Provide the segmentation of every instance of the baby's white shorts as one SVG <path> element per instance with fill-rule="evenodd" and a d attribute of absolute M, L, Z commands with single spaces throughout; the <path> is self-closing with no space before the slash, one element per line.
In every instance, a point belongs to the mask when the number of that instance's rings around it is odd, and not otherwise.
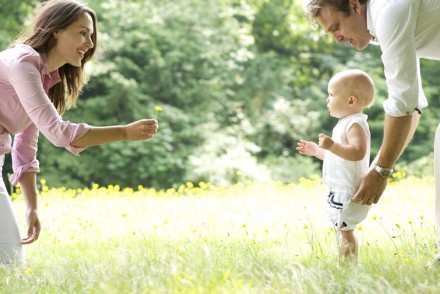
<path fill-rule="evenodd" d="M 349 192 L 337 191 L 330 191 L 327 197 L 327 215 L 329 219 L 333 225 L 335 229 L 345 231 L 354 230 L 358 224 L 366 218 L 371 207 L 371 205 L 363 205 L 359 203 L 355 202 L 351 200 L 353 193 Z"/>

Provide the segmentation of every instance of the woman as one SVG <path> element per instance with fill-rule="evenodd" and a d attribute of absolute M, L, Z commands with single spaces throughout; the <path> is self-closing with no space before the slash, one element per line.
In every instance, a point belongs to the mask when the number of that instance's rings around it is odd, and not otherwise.
<path fill-rule="evenodd" d="M 4 183 L 0 176 L 0 263 L 24 262 L 24 257 L 22 244 L 28 244 L 37 240 L 41 229 L 37 211 L 36 174 L 39 170 L 39 164 L 36 158 L 38 135 L 41 131 L 55 146 L 64 148 L 76 155 L 87 147 L 116 141 L 143 140 L 149 139 L 157 132 L 157 121 L 153 119 L 140 120 L 124 126 L 93 127 L 83 123 L 74 123 L 63 121 L 60 115 L 67 109 L 74 106 L 82 87 L 85 83 L 84 66 L 93 56 L 97 45 L 96 14 L 83 3 L 73 0 L 50 0 L 43 4 L 37 14 L 34 22 L 12 47 L 0 53 L 0 172 L 3 165 L 5 154 L 12 151 L 12 159 L 14 174 L 10 180 L 13 185 L 19 183 L 27 208 L 26 216 L 28 229 L 27 236 L 21 239 L 16 219 L 11 208 L 11 203 Z M 13 145 L 10 134 L 15 134 Z"/>

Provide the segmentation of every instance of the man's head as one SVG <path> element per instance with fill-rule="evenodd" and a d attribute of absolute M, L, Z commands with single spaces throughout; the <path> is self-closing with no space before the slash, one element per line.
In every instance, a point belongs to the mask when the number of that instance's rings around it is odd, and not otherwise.
<path fill-rule="evenodd" d="M 350 44 L 358 50 L 362 50 L 367 47 L 373 36 L 369 32 L 367 28 L 366 7 L 367 0 L 309 0 L 307 7 L 307 16 L 311 22 L 318 22 L 326 32 L 331 33 L 337 43 L 345 42 Z"/>
<path fill-rule="evenodd" d="M 329 6 L 334 7 L 332 8 L 336 11 L 344 12 L 345 16 L 350 16 L 351 12 L 350 5 L 351 4 L 349 0 L 308 0 L 307 7 L 307 15 L 310 21 L 311 20 L 312 20 L 319 16 L 322 8 Z M 359 0 L 358 2 L 363 5 L 367 4 L 367 0 Z"/>

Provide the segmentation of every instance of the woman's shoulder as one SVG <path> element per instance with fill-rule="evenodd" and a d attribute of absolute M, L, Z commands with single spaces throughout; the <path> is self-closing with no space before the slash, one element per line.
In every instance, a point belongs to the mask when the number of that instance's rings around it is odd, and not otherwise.
<path fill-rule="evenodd" d="M 11 54 L 16 56 L 19 57 L 34 57 L 38 58 L 41 56 L 40 55 L 35 49 L 28 45 L 24 44 L 16 44 L 6 50 L 10 51 Z"/>
<path fill-rule="evenodd" d="M 2 60 L 12 66 L 22 64 L 31 64 L 39 69 L 43 68 L 44 61 L 40 53 L 30 46 L 25 44 L 16 44 L 1 52 Z"/>

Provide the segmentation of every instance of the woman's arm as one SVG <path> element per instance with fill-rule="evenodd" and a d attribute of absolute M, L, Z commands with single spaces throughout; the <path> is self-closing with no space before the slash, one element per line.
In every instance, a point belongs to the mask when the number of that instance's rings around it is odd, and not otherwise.
<path fill-rule="evenodd" d="M 157 121 L 153 119 L 143 119 L 124 126 L 95 127 L 91 127 L 84 124 L 75 124 L 67 121 L 63 121 L 45 91 L 41 79 L 41 75 L 39 68 L 41 61 L 36 53 L 22 60 L 11 63 L 9 81 L 14 88 L 24 109 L 38 129 L 50 142 L 56 146 L 69 148 L 70 146 L 82 148 L 97 145 L 118 141 L 133 140 L 143 140 L 150 139 L 157 130 Z M 80 152 L 74 151 L 75 154 Z"/>
<path fill-rule="evenodd" d="M 19 180 L 20 186 L 24 199 L 26 206 L 26 217 L 28 229 L 26 237 L 22 239 L 22 244 L 29 244 L 37 240 L 41 231 L 41 227 L 37 211 L 37 198 L 36 177 L 36 173 L 32 172 L 22 174 Z"/>
<path fill-rule="evenodd" d="M 158 126 L 158 122 L 154 119 L 143 119 L 124 126 L 91 127 L 91 128 L 86 134 L 72 142 L 71 145 L 75 147 L 86 147 L 104 144 L 117 141 L 146 140 L 151 138 L 157 131 Z"/>

